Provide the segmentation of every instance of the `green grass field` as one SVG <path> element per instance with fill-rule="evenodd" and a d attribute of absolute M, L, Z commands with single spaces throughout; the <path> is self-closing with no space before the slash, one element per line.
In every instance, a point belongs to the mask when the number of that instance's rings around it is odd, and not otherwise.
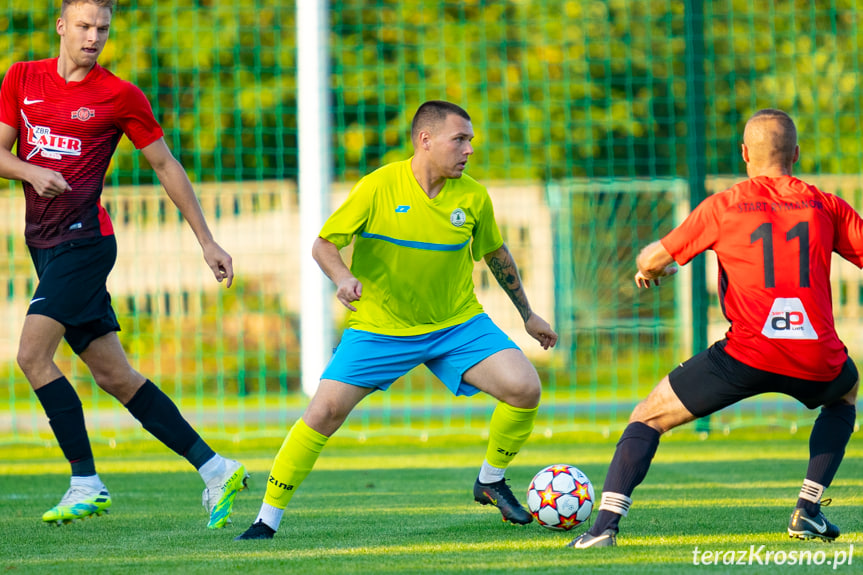
<path fill-rule="evenodd" d="M 96 447 L 97 465 L 115 501 L 110 515 L 56 528 L 41 524 L 40 513 L 55 504 L 68 485 L 68 468 L 57 447 L 0 446 L 0 570 L 10 573 L 265 573 L 294 572 L 309 575 L 319 573 L 728 573 L 863 572 L 863 442 L 853 436 L 842 468 L 827 495 L 835 500 L 826 513 L 845 533 L 833 544 L 788 539 L 785 528 L 806 469 L 808 431 L 797 432 L 743 431 L 702 440 L 686 429 L 664 439 L 646 481 L 636 491 L 630 516 L 623 522 L 618 548 L 575 551 L 564 547 L 575 533 L 552 532 L 536 525 L 518 526 L 502 523 L 496 510 L 473 503 L 471 487 L 484 453 L 484 441 L 472 437 L 371 439 L 364 442 L 335 436 L 290 506 L 273 541 L 234 542 L 232 538 L 246 528 L 257 514 L 270 464 L 281 440 L 273 439 L 214 445 L 223 453 L 243 459 L 252 474 L 251 488 L 237 497 L 233 525 L 214 533 L 205 529 L 206 515 L 200 505 L 201 481 L 186 463 L 152 440 Z M 534 472 L 557 461 L 575 464 L 588 474 L 599 491 L 617 438 L 568 434 L 549 439 L 533 437 L 508 474 L 521 498 Z M 809 565 L 789 565 L 790 557 L 798 557 Z M 732 558 L 747 566 L 722 564 Z"/>

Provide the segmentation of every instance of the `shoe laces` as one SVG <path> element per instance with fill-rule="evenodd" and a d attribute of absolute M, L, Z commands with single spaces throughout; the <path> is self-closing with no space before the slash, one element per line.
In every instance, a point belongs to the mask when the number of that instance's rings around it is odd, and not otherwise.
<path fill-rule="evenodd" d="M 58 505 L 58 507 L 63 506 L 70 506 L 82 501 L 83 500 L 94 495 L 94 492 L 86 488 L 79 486 L 71 486 L 64 495 Z"/>
<path fill-rule="evenodd" d="M 508 503 L 513 506 L 520 506 L 520 504 L 511 490 L 508 484 L 509 479 L 504 478 L 495 484 L 491 484 L 498 490 L 501 497 Z"/>
<path fill-rule="evenodd" d="M 203 506 L 207 509 L 208 512 L 211 512 L 213 507 L 217 504 L 221 496 L 223 489 L 220 489 L 220 487 L 206 487 L 203 492 L 202 501 Z"/>

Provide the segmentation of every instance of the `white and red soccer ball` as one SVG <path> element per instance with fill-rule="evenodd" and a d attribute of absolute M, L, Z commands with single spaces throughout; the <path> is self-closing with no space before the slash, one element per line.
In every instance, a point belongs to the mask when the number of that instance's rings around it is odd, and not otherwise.
<path fill-rule="evenodd" d="M 576 467 L 566 464 L 549 465 L 537 473 L 529 485 L 527 493 L 527 505 L 529 510 L 540 525 L 553 530 L 569 530 L 587 520 L 592 512 L 594 501 L 594 488 L 587 476 Z"/>

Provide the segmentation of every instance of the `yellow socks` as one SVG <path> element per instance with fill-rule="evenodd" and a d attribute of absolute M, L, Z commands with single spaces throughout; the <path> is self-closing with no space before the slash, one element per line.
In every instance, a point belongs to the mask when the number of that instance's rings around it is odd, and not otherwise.
<path fill-rule="evenodd" d="M 328 438 L 312 429 L 300 418 L 292 427 L 275 458 L 268 481 L 264 502 L 279 509 L 285 509 L 296 490 L 312 469 Z"/>
<path fill-rule="evenodd" d="M 538 410 L 538 407 L 527 409 L 513 407 L 503 402 L 499 402 L 492 416 L 489 428 L 489 440 L 486 457 L 486 461 L 492 466 L 498 468 L 506 468 L 510 463 L 529 437 L 533 429 Z"/>

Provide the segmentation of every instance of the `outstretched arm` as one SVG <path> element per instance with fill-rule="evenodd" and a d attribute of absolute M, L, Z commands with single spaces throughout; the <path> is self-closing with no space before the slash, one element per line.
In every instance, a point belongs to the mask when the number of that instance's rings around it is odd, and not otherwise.
<path fill-rule="evenodd" d="M 218 282 L 226 280 L 227 288 L 231 286 L 234 275 L 231 256 L 216 243 L 208 226 L 193 188 L 183 167 L 173 156 L 165 143 L 164 138 L 160 138 L 141 150 L 152 167 L 171 200 L 177 207 L 190 226 L 203 250 L 204 259 L 213 272 Z"/>
<path fill-rule="evenodd" d="M 15 128 L 0 122 L 0 177 L 11 180 L 27 181 L 32 185 L 39 196 L 47 198 L 52 198 L 72 189 L 59 172 L 43 168 L 22 160 L 15 155 L 11 151 L 18 137 L 18 132 Z"/>
<path fill-rule="evenodd" d="M 635 281 L 638 287 L 650 288 L 651 282 L 658 286 L 661 278 L 673 275 L 679 270 L 673 258 L 665 248 L 660 241 L 655 241 L 644 248 L 639 254 L 636 259 L 636 264 L 638 268 L 638 272 L 635 276 Z"/>
<path fill-rule="evenodd" d="M 358 301 L 362 294 L 362 284 L 351 272 L 342 259 L 337 246 L 324 238 L 318 237 L 313 244 L 312 255 L 322 270 L 337 287 L 337 299 L 347 308 L 352 311 L 357 311 L 352 302 Z"/>
<path fill-rule="evenodd" d="M 555 345 L 558 339 L 557 335 L 546 321 L 532 311 L 522 284 L 518 269 L 511 254 L 504 243 L 500 248 L 484 256 L 486 263 L 499 284 L 507 294 L 515 306 L 524 321 L 526 331 L 546 349 Z"/>

